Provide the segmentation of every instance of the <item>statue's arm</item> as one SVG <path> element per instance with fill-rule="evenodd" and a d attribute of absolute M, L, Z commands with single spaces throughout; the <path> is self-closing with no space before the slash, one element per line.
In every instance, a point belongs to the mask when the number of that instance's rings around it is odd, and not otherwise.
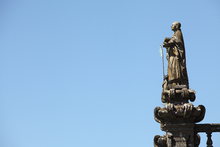
<path fill-rule="evenodd" d="M 175 36 L 171 36 L 173 37 L 168 40 L 164 41 L 163 47 L 172 47 L 178 44 L 178 45 L 182 44 L 182 41 L 178 36 L 174 35 Z M 165 39 L 166 39 L 166 38 L 165 37 Z"/>
<path fill-rule="evenodd" d="M 175 45 L 175 41 L 172 40 L 172 37 L 168 42 L 164 42 L 163 45 L 163 47 L 167 48 L 168 47 L 173 47 Z"/>
<path fill-rule="evenodd" d="M 164 42 L 169 42 L 171 38 L 166 37 L 164 40 Z"/>
<path fill-rule="evenodd" d="M 167 38 L 164 39 L 163 46 L 163 47 L 167 48 L 165 47 L 170 47 L 170 42 L 172 38 L 165 37 Z"/>

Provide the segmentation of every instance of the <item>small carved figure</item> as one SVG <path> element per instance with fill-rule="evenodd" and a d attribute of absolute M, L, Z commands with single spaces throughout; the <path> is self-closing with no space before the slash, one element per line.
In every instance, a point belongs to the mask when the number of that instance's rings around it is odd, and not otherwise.
<path fill-rule="evenodd" d="M 180 22 L 174 22 L 171 27 L 172 31 L 174 31 L 174 33 L 172 37 L 170 38 L 165 38 L 163 43 L 163 47 L 165 47 L 167 51 L 168 69 L 168 85 L 169 89 L 174 88 L 177 86 L 183 86 L 187 88 L 189 88 L 187 72 L 186 65 L 185 49 L 184 44 L 183 36 L 181 30 L 181 26 Z"/>

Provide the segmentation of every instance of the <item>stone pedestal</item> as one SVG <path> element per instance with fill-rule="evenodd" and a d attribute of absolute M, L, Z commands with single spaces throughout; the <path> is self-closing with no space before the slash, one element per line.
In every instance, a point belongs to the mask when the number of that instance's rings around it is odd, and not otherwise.
<path fill-rule="evenodd" d="M 173 89 L 165 90 L 162 93 L 162 101 L 165 102 L 165 107 L 161 108 L 162 107 L 156 107 L 154 111 L 155 120 L 161 125 L 161 130 L 166 132 L 167 133 L 163 136 L 158 136 L 160 135 L 155 136 L 154 141 L 154 146 L 157 147 L 197 147 L 199 144 L 200 138 L 196 134 L 195 127 L 195 123 L 199 122 L 204 118 L 205 112 L 205 107 L 201 105 L 200 105 L 196 107 L 191 103 L 188 101 L 194 101 L 195 99 L 195 91 L 194 91 L 190 89 L 182 88 L 178 87 Z"/>
<path fill-rule="evenodd" d="M 186 123 L 182 123 L 184 124 L 169 124 L 165 125 L 162 129 L 163 131 L 167 132 L 167 136 L 168 147 L 174 147 L 172 146 L 181 147 L 194 147 L 194 143 L 193 145 L 194 139 L 194 124 Z"/>

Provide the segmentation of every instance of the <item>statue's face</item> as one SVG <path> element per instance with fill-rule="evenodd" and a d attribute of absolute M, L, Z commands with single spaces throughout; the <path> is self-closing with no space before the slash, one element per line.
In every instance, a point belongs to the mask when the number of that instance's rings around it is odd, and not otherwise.
<path fill-rule="evenodd" d="M 178 22 L 173 22 L 171 28 L 174 32 L 175 31 L 179 29 L 180 29 L 181 24 Z"/>
<path fill-rule="evenodd" d="M 176 23 L 173 23 L 171 27 L 171 30 L 175 31 L 176 29 Z"/>

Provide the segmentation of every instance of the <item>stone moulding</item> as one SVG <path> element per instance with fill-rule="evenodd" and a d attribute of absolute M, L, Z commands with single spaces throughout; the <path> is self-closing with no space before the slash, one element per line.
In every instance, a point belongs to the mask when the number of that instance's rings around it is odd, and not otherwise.
<path fill-rule="evenodd" d="M 176 104 L 168 103 L 164 108 L 158 107 L 157 106 L 154 110 L 154 117 L 157 122 L 162 124 L 167 123 L 194 123 L 199 122 L 204 119 L 205 113 L 205 107 L 202 105 L 197 106 L 199 107 L 194 107 L 193 104 L 189 103 L 181 104 Z"/>
<path fill-rule="evenodd" d="M 163 90 L 162 95 L 162 102 L 164 103 L 185 102 L 187 103 L 190 99 L 191 102 L 195 101 L 196 98 L 195 91 L 191 89 L 184 88 L 182 89 L 175 89 Z"/>
<path fill-rule="evenodd" d="M 157 146 L 160 147 L 167 147 L 167 139 L 166 135 L 163 136 L 157 135 L 154 137 L 154 145 L 157 147 Z"/>

